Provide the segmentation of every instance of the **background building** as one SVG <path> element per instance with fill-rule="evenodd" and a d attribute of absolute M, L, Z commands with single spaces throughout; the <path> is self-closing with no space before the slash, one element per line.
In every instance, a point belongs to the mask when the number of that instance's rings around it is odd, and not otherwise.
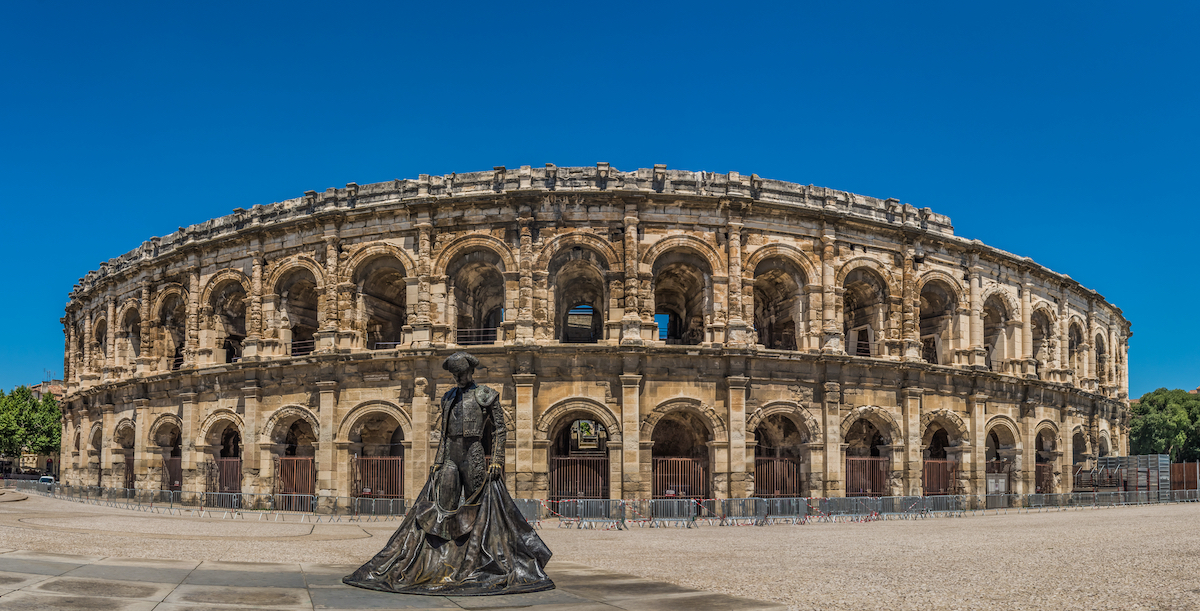
<path fill-rule="evenodd" d="M 949 218 L 908 204 L 748 176 L 653 169 L 620 172 L 600 164 L 584 168 L 506 168 L 334 189 L 244 210 L 154 239 L 87 274 L 72 293 L 65 317 L 64 479 L 84 485 L 363 496 L 415 496 L 437 450 L 440 397 L 454 382 L 439 364 L 448 353 L 466 347 L 482 361 L 476 380 L 499 390 L 509 426 L 506 476 L 517 497 L 612 498 L 982 493 L 989 484 L 1015 493 L 1067 491 L 1070 471 L 1096 455 L 1127 452 L 1127 320 L 1094 291 L 1024 258 L 955 236 Z"/>

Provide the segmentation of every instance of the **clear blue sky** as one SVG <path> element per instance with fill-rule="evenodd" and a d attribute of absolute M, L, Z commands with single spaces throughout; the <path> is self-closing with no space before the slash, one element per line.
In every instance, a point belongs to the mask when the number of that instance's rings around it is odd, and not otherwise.
<path fill-rule="evenodd" d="M 1135 332 L 1130 359 L 1133 397 L 1161 386 L 1194 388 L 1200 385 L 1200 343 L 1190 333 L 1200 311 L 1194 234 L 1200 213 L 1196 189 L 1200 127 L 1200 3 L 879 3 L 681 4 L 613 3 L 350 4 L 6 2 L 0 5 L 0 131 L 1 281 L 0 388 L 38 382 L 46 368 L 61 376 L 63 336 L 58 320 L 73 282 L 98 264 L 182 225 L 335 186 L 527 164 L 589 165 L 602 160 L 624 170 L 660 163 L 683 170 L 733 171 L 901 200 L 951 216 L 958 234 L 1025 256 L 1079 280 L 1125 310 Z"/>

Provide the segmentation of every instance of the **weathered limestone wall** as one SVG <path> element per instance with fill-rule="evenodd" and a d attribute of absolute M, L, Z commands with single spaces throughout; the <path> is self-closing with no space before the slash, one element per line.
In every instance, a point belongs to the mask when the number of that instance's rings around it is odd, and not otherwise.
<path fill-rule="evenodd" d="M 466 346 L 484 362 L 477 379 L 499 391 L 508 419 L 507 478 L 517 497 L 548 496 L 550 448 L 561 427 L 580 416 L 600 422 L 608 432 L 609 493 L 612 498 L 651 496 L 653 432 L 660 421 L 686 413 L 704 428 L 710 493 L 718 497 L 754 495 L 756 433 L 768 418 L 786 417 L 802 436 L 803 488 L 808 495 L 845 495 L 847 434 L 862 420 L 881 435 L 871 451 L 889 460 L 888 492 L 919 495 L 933 432 L 944 430 L 963 491 L 983 491 L 988 458 L 1005 458 L 1015 492 L 1036 490 L 1035 463 L 1050 464 L 1058 492 L 1067 489 L 1079 455 L 1127 452 L 1129 322 L 1097 293 L 1023 258 L 954 236 L 949 218 L 894 201 L 746 176 L 649 169 L 621 173 L 601 163 L 596 168 L 523 168 L 357 185 L 242 211 L 151 240 L 80 279 L 64 315 L 64 479 L 81 485 L 123 486 L 127 454 L 139 488 L 159 488 L 164 457 L 179 453 L 185 490 L 205 490 L 204 469 L 235 430 L 240 438 L 244 492 L 272 491 L 275 459 L 290 452 L 315 457 L 319 494 L 352 495 L 351 457 L 403 452 L 406 495 L 415 496 L 436 453 L 439 397 L 454 384 L 439 364 L 452 351 Z"/>

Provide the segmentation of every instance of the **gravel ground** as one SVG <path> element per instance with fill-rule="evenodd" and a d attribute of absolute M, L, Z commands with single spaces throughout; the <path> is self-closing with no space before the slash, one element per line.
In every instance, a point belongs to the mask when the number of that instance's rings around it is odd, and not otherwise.
<path fill-rule="evenodd" d="M 913 521 L 677 529 L 635 529 L 629 532 L 546 528 L 540 534 L 554 552 L 556 559 L 722 593 L 785 603 L 795 609 L 1059 610 L 1064 609 L 1200 609 L 1200 504 L 1158 506 Z M 30 496 L 26 501 L 0 504 L 0 548 L 105 556 L 252 561 L 359 563 L 379 550 L 398 522 L 311 524 L 208 520 L 150 515 Z"/>

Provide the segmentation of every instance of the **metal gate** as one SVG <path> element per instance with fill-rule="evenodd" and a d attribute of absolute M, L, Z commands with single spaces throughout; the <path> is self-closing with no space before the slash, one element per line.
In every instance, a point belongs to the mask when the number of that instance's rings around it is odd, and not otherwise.
<path fill-rule="evenodd" d="M 1053 464 L 1036 464 L 1035 479 L 1035 493 L 1047 494 L 1056 492 L 1053 485 Z"/>
<path fill-rule="evenodd" d="M 242 458 L 216 458 L 209 465 L 206 481 L 206 491 L 217 493 L 240 493 L 242 488 Z"/>
<path fill-rule="evenodd" d="M 801 496 L 801 460 L 793 458 L 767 457 L 755 457 L 755 496 L 762 498 L 784 498 Z"/>
<path fill-rule="evenodd" d="M 958 494 L 957 470 L 958 463 L 947 459 L 926 459 L 923 466 L 923 494 L 927 496 Z"/>
<path fill-rule="evenodd" d="M 161 487 L 162 490 L 177 491 L 181 490 L 182 480 L 183 479 L 181 461 L 181 457 L 171 457 L 163 459 L 163 463 Z"/>
<path fill-rule="evenodd" d="M 351 497 L 381 498 L 403 498 L 403 457 L 354 457 L 352 470 L 354 481 Z"/>
<path fill-rule="evenodd" d="M 123 487 L 127 489 L 131 489 L 135 487 L 135 472 L 134 467 L 135 463 L 134 456 L 126 454 L 124 463 L 125 465 L 123 477 Z"/>
<path fill-rule="evenodd" d="M 869 496 L 876 497 L 889 495 L 887 484 L 890 458 L 885 457 L 846 457 L 846 496 Z"/>
<path fill-rule="evenodd" d="M 652 498 L 708 498 L 708 487 L 707 459 L 664 457 L 653 457 L 652 462 Z"/>
<path fill-rule="evenodd" d="M 575 499 L 609 499 L 609 459 L 606 454 L 595 456 L 551 457 L 549 467 L 549 495 L 552 500 Z"/>
<path fill-rule="evenodd" d="M 274 462 L 275 471 L 274 494 L 274 509 L 282 511 L 296 511 L 309 512 L 315 510 L 315 482 L 316 478 L 315 461 L 313 457 L 277 457 Z"/>

